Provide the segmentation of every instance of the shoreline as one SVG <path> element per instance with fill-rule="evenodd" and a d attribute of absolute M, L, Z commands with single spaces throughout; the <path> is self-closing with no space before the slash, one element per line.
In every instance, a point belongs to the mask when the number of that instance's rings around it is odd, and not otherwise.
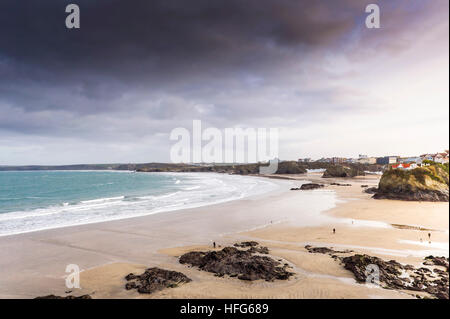
<path fill-rule="evenodd" d="M 349 179 L 319 179 L 322 184 L 334 180 L 353 183 L 353 187 L 337 186 L 328 186 L 322 191 L 291 191 L 287 189 L 295 180 L 316 182 L 320 176 L 312 173 L 293 176 L 286 184 L 286 191 L 196 208 L 179 210 L 168 214 L 158 214 L 79 226 L 74 226 L 67 231 L 56 229 L 39 232 L 0 237 L 0 298 L 29 298 L 52 293 L 62 295 L 68 290 L 64 286 L 65 264 L 80 263 L 82 289 L 75 294 L 91 293 L 94 298 L 377 298 L 411 298 L 410 294 L 382 289 L 371 289 L 356 283 L 350 272 L 343 269 L 327 256 L 307 253 L 303 245 L 307 243 L 315 243 L 332 247 L 351 247 L 356 251 L 372 255 L 417 264 L 421 258 L 407 252 L 427 252 L 419 244 L 398 240 L 415 240 L 425 232 L 412 229 L 374 227 L 370 222 L 378 222 L 411 226 L 418 221 L 417 225 L 443 231 L 433 233 L 433 241 L 441 242 L 448 245 L 448 203 L 434 203 L 430 217 L 424 219 L 423 209 L 431 209 L 431 204 L 376 200 L 372 200 L 369 195 L 362 192 L 361 184 L 376 183 L 376 177 Z M 247 239 L 255 240 L 270 248 L 271 255 L 287 260 L 295 266 L 296 278 L 285 282 L 268 283 L 264 282 L 245 283 L 237 279 L 220 278 L 179 264 L 176 257 L 189 250 L 210 249 L 213 240 L 223 246 Z M 193 283 L 174 289 L 167 289 L 151 295 L 141 295 L 124 289 L 124 276 L 130 272 L 141 272 L 145 268 L 154 266 L 183 272 L 193 279 Z M 322 224 L 316 224 L 316 220 L 310 220 L 305 224 L 300 224 L 315 208 L 307 205 L 317 205 L 317 198 L 328 198 L 330 203 L 318 210 Z M 340 223 L 338 227 L 328 220 L 359 221 L 362 216 L 370 223 L 365 225 Z M 389 209 L 399 212 L 400 216 L 389 216 Z M 334 236 L 331 231 L 333 226 L 338 229 Z M 252 229 L 245 226 L 259 224 Z M 398 252 L 405 252 L 406 256 L 400 256 Z M 15 251 L 14 257 L 8 251 Z"/>
<path fill-rule="evenodd" d="M 263 182 L 263 179 L 259 179 L 256 186 L 252 187 L 249 193 L 243 191 L 237 196 L 235 195 L 224 198 L 198 202 L 194 203 L 184 203 L 183 206 L 173 207 L 173 205 L 152 208 L 142 212 L 131 214 L 120 215 L 103 219 L 93 216 L 92 220 L 86 220 L 81 222 L 75 221 L 69 222 L 58 225 L 50 225 L 35 229 L 24 230 L 8 233 L 0 233 L 0 238 L 10 236 L 50 230 L 64 228 L 115 221 L 131 218 L 136 218 L 163 213 L 169 213 L 187 209 L 193 209 L 207 206 L 216 205 L 224 203 L 262 195 L 268 192 L 277 192 L 280 187 L 280 182 Z M 44 212 L 46 210 L 52 210 L 59 209 L 63 213 L 65 209 L 73 206 L 67 206 L 63 203 L 50 205 L 46 207 L 41 207 L 28 210 L 7 212 L 0 214 L 0 222 L 5 219 L 8 221 L 8 216 L 12 220 L 25 217 L 13 215 L 16 214 L 33 214 L 33 212 Z M 191 173 L 177 172 L 143 172 L 142 174 L 162 174 L 171 177 L 180 174 L 188 175 L 195 177 L 201 175 L 214 175 L 207 178 L 222 177 L 224 174 L 214 172 L 210 173 L 200 172 Z M 119 195 L 111 194 L 106 197 L 100 197 L 91 199 L 79 200 L 75 204 L 80 204 L 84 202 L 91 202 L 114 199 L 124 199 L 130 195 L 125 194 Z M 98 170 L 84 171 L 68 170 L 63 171 L 53 171 L 56 172 L 105 172 Z M 185 191 L 173 189 L 172 193 L 156 195 L 162 197 Z M 267 189 L 262 191 L 259 189 L 263 183 L 270 184 Z M 254 179 L 258 176 L 241 176 L 240 174 L 238 178 L 245 178 Z M 135 173 L 134 171 L 114 171 L 121 173 Z M 237 180 L 229 185 L 236 185 L 240 182 Z M 155 195 L 144 195 L 150 197 Z M 256 187 L 256 192 L 252 189 Z M 224 179 L 219 181 L 223 183 Z M 37 218 L 40 215 L 36 214 Z M 185 195 L 188 196 L 187 192 Z"/>

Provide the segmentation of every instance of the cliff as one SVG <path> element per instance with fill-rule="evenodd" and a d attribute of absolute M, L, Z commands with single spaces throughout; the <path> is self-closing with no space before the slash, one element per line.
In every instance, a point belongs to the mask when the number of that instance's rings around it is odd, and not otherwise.
<path fill-rule="evenodd" d="M 219 165 L 197 166 L 180 164 L 174 165 L 164 167 L 160 167 L 156 168 L 152 166 L 146 166 L 144 165 L 138 168 L 137 171 L 142 172 L 211 172 L 235 174 L 243 175 L 254 174 L 259 174 L 259 164 L 247 164 L 225 165 Z M 278 163 L 278 169 L 276 174 L 301 174 L 306 173 L 306 168 L 297 162 L 293 161 L 287 161 Z M 268 164 L 261 164 L 262 166 L 266 166 Z"/>
<path fill-rule="evenodd" d="M 373 198 L 380 199 L 393 199 L 413 201 L 449 201 L 449 174 L 448 165 L 436 164 L 431 165 L 410 170 L 391 169 L 385 172 L 380 180 L 378 188 Z"/>

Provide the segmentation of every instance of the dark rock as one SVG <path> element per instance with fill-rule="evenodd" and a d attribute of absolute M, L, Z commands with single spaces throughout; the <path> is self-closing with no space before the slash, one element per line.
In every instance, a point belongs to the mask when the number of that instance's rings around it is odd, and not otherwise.
<path fill-rule="evenodd" d="M 255 247 L 259 245 L 259 243 L 255 241 L 243 241 L 245 242 L 235 243 L 234 245 L 235 247 L 246 248 L 251 247 Z"/>
<path fill-rule="evenodd" d="M 417 201 L 440 202 L 449 202 L 449 196 L 448 192 L 437 191 L 433 190 L 419 190 L 412 192 L 398 191 L 394 191 L 390 193 L 386 192 L 378 192 L 372 197 L 375 199 L 403 200 L 406 201 Z"/>
<path fill-rule="evenodd" d="M 376 194 L 378 192 L 378 188 L 376 187 L 369 187 L 371 188 L 367 188 L 363 191 L 366 193 L 371 194 Z"/>
<path fill-rule="evenodd" d="M 140 293 L 151 293 L 167 288 L 174 288 L 181 284 L 187 283 L 191 282 L 191 279 L 179 272 L 161 269 L 156 267 L 146 269 L 144 273 L 140 275 L 129 274 L 125 278 L 128 282 L 125 286 L 126 290 L 135 289 Z"/>
<path fill-rule="evenodd" d="M 435 257 L 431 255 L 426 257 L 425 256 L 425 261 L 431 263 L 431 265 L 446 267 L 448 273 L 449 269 L 449 258 L 441 257 Z"/>
<path fill-rule="evenodd" d="M 324 185 L 315 183 L 308 183 L 306 184 L 302 184 L 300 188 L 300 190 L 310 190 L 322 188 L 324 187 Z"/>
<path fill-rule="evenodd" d="M 255 248 L 253 245 L 249 250 L 240 250 L 235 247 L 226 247 L 219 251 L 197 252 L 190 252 L 181 256 L 179 262 L 182 264 L 187 264 L 198 267 L 201 270 L 217 274 L 225 274 L 231 276 L 238 276 L 238 279 L 251 281 L 256 280 L 263 279 L 267 281 L 272 281 L 276 279 L 281 280 L 285 280 L 294 274 L 287 271 L 285 266 L 280 266 L 280 263 L 267 256 L 263 256 L 255 255 L 250 249 Z"/>
<path fill-rule="evenodd" d="M 353 186 L 350 184 L 343 184 L 334 182 L 329 185 L 336 186 Z"/>
<path fill-rule="evenodd" d="M 417 269 L 411 265 L 403 265 L 393 260 L 389 261 L 385 261 L 377 257 L 357 254 L 355 255 L 341 258 L 344 267 L 352 272 L 358 282 L 366 282 L 368 265 L 376 265 L 379 270 L 379 277 L 380 285 L 385 288 L 392 289 L 419 291 L 427 292 L 437 298 L 448 299 L 449 285 L 448 272 L 437 269 L 431 270 L 425 267 L 421 267 Z M 448 267 L 448 258 L 428 256 L 425 260 L 436 262 L 439 266 Z M 409 274 L 409 276 L 399 276 L 403 274 Z M 438 279 L 434 279 L 436 274 Z"/>
<path fill-rule="evenodd" d="M 307 248 L 308 252 L 313 253 L 330 254 L 328 255 L 339 254 L 349 253 L 353 252 L 351 250 L 337 251 L 327 247 L 315 247 L 308 245 L 306 245 L 305 248 L 306 250 Z"/>
<path fill-rule="evenodd" d="M 250 247 L 247 251 L 253 254 L 256 253 L 265 254 L 269 254 L 269 250 L 268 248 L 263 246 L 259 246 L 259 243 L 255 241 L 245 241 L 247 242 L 235 243 L 234 245 L 235 247 L 244 248 Z"/>
<path fill-rule="evenodd" d="M 366 255 L 357 254 L 352 256 L 341 258 L 345 269 L 350 270 L 354 274 L 355 278 L 358 282 L 366 282 L 367 275 L 366 272 L 368 265 L 377 265 L 380 271 L 379 276 L 379 280 L 386 285 L 391 288 L 403 288 L 403 286 L 398 284 L 398 278 L 401 274 L 402 265 L 394 261 L 386 262 L 379 258 Z"/>
<path fill-rule="evenodd" d="M 440 201 L 449 202 L 449 177 L 448 168 L 440 164 L 435 164 L 421 167 L 410 170 L 391 169 L 383 173 L 379 183 L 377 192 L 372 198 L 379 199 L 387 199 L 411 201 L 425 201 L 438 202 Z"/>
<path fill-rule="evenodd" d="M 328 167 L 322 176 L 323 178 L 342 177 L 342 178 L 360 176 L 364 176 L 365 172 L 355 167 L 346 167 L 338 165 L 336 165 Z"/>

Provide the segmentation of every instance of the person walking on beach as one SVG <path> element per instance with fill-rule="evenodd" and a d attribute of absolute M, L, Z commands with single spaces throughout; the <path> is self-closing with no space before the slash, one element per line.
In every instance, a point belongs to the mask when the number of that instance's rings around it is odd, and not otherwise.
<path fill-rule="evenodd" d="M 217 243 L 213 242 L 213 248 L 216 248 L 216 244 Z"/>
<path fill-rule="evenodd" d="M 333 234 L 337 233 L 336 232 L 335 228 L 333 228 Z"/>

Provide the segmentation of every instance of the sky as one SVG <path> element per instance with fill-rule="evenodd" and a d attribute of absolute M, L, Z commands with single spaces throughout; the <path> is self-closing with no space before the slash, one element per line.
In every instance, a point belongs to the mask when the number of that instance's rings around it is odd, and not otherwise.
<path fill-rule="evenodd" d="M 98 0 L 44 0 L 1 0 L 0 5 L 0 165 L 52 165 L 86 163 L 168 162 L 173 143 L 169 138 L 171 130 L 182 127 L 192 130 L 192 120 L 202 120 L 202 127 L 231 128 L 279 128 L 279 155 L 280 159 L 316 158 L 336 156 L 346 157 L 396 155 L 410 156 L 443 151 L 449 144 L 449 2 L 445 0 L 337 0 L 333 1 L 285 0 Z M 365 6 L 370 3 L 379 4 L 381 29 L 367 29 Z M 65 8 L 70 2 L 80 6 L 80 29 L 67 29 Z"/>

